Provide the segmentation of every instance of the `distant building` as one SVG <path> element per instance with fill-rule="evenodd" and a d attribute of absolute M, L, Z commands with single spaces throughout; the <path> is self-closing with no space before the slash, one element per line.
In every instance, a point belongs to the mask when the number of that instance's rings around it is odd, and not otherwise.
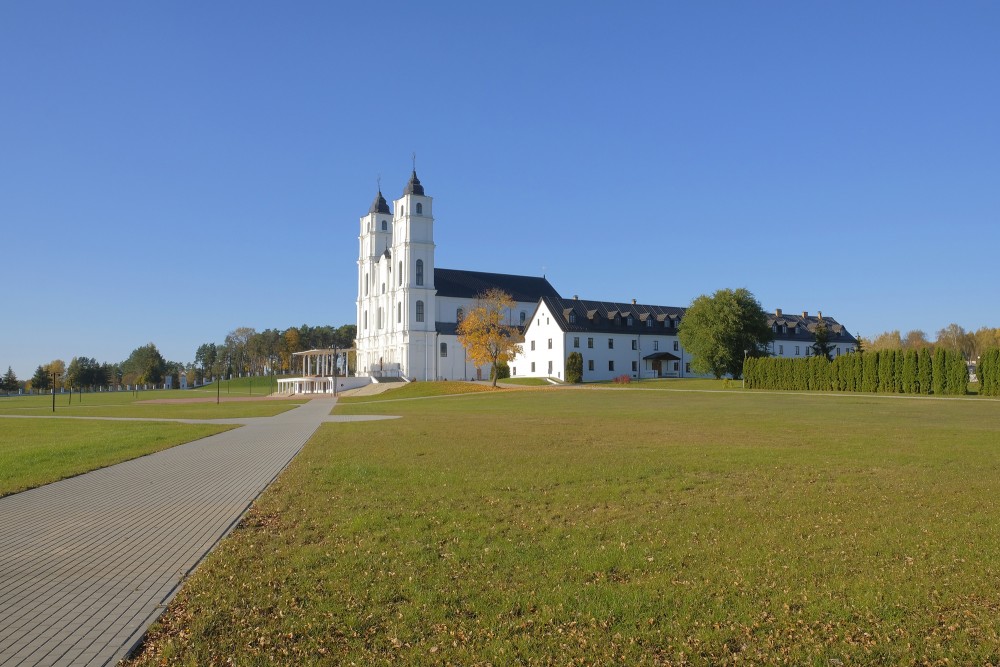
<path fill-rule="evenodd" d="M 624 374 L 636 378 L 700 376 L 692 371 L 690 357 L 677 338 L 677 328 L 686 310 L 681 307 L 604 302 L 562 298 L 545 277 L 523 276 L 439 268 L 435 266 L 432 204 L 414 170 L 400 198 L 390 207 L 379 190 L 367 214 L 360 219 L 357 312 L 357 374 L 370 376 L 412 379 L 488 379 L 490 368 L 476 369 L 458 341 L 456 329 L 465 312 L 474 307 L 477 294 L 496 287 L 510 294 L 516 305 L 507 312 L 507 323 L 520 327 L 525 337 L 522 354 L 510 363 L 513 376 L 565 378 L 566 356 L 577 350 L 584 357 L 584 381 L 607 380 Z M 809 356 L 815 327 L 821 319 L 830 330 L 835 356 L 856 350 L 857 342 L 837 321 L 821 315 L 786 316 L 779 309 L 768 319 L 775 337 L 772 354 L 786 357 Z"/>

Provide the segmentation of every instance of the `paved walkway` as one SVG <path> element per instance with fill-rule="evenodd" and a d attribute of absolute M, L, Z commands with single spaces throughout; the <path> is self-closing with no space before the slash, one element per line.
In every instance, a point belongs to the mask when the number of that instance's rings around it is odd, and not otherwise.
<path fill-rule="evenodd" d="M 114 665 L 133 648 L 198 562 L 238 521 L 249 506 L 291 460 L 323 421 L 348 421 L 329 416 L 335 398 L 314 399 L 304 405 L 274 417 L 217 421 L 246 423 L 245 426 L 147 456 L 0 499 L 0 666 Z"/>

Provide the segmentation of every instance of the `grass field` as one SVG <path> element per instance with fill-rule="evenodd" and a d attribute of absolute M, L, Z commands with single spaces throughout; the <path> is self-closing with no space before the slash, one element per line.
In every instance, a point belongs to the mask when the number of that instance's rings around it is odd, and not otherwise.
<path fill-rule="evenodd" d="M 251 388 L 249 378 L 242 378 L 230 382 L 224 381 L 219 385 L 221 403 L 148 404 L 148 401 L 204 398 L 215 399 L 217 395 L 214 385 L 203 388 L 184 390 L 156 390 L 133 392 L 107 392 L 63 394 L 56 394 L 55 416 L 88 416 L 187 419 L 273 416 L 302 403 L 302 399 L 275 400 L 263 402 L 225 402 L 225 398 L 240 398 L 265 395 L 269 384 L 266 378 L 253 378 L 256 389 Z M 52 415 L 52 399 L 51 395 L 0 397 L 0 415 Z"/>
<path fill-rule="evenodd" d="M 995 665 L 1000 663 L 1000 525 L 1000 404 L 994 401 L 916 400 L 859 396 L 557 389 L 343 405 L 336 412 L 402 414 L 398 421 L 325 424 L 239 527 L 194 574 L 151 635 L 140 664 L 232 664 L 625 665 Z"/>
<path fill-rule="evenodd" d="M 59 419 L 17 419 L 0 417 L 0 496 L 6 495 L 168 448 L 232 428 L 224 425 L 199 425 L 152 422 L 138 423 Z"/>

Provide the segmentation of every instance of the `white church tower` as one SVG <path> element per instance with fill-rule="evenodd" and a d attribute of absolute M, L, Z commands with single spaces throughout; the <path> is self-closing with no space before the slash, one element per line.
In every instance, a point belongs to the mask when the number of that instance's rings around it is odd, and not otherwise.
<path fill-rule="evenodd" d="M 402 196 L 394 202 L 394 214 L 379 190 L 367 216 L 362 216 L 358 265 L 357 360 L 359 374 L 424 380 L 436 378 L 434 350 L 436 328 L 432 199 L 427 196 L 414 170 Z"/>

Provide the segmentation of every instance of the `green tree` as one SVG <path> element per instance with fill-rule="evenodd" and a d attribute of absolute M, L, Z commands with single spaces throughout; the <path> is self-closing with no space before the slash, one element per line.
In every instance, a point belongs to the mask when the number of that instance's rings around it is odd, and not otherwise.
<path fill-rule="evenodd" d="M 728 373 L 735 378 L 741 376 L 746 355 L 755 356 L 766 356 L 768 345 L 773 338 L 766 314 L 760 304 L 749 290 L 740 288 L 735 290 L 723 288 L 710 296 L 702 295 L 695 299 L 686 311 L 679 326 L 678 336 L 682 345 L 692 356 L 692 367 L 700 373 L 710 373 L 719 378 Z"/>
<path fill-rule="evenodd" d="M 917 374 L 919 387 L 919 393 L 926 395 L 932 394 L 933 388 L 933 365 L 931 349 L 926 347 L 920 350 L 919 354 Z"/>
<path fill-rule="evenodd" d="M 3 389 L 8 395 L 12 392 L 18 391 L 19 387 L 19 382 L 11 366 L 8 366 L 8 369 L 2 380 Z"/>
<path fill-rule="evenodd" d="M 38 392 L 47 391 L 51 386 L 51 376 L 41 364 L 36 369 L 36 370 L 31 380 L 32 389 Z"/>
<path fill-rule="evenodd" d="M 140 383 L 162 384 L 167 368 L 167 364 L 153 342 L 143 346 L 135 349 L 122 365 L 123 374 L 134 376 L 135 382 Z"/>
<path fill-rule="evenodd" d="M 571 383 L 581 383 L 583 378 L 583 358 L 581 353 L 577 352 L 573 352 L 567 357 L 566 366 L 566 382 Z"/>
<path fill-rule="evenodd" d="M 818 357 L 823 357 L 828 361 L 832 361 L 832 354 L 835 346 L 830 340 L 830 332 L 826 325 L 824 320 L 819 320 L 814 330 L 814 342 L 812 345 L 813 354 Z"/>

